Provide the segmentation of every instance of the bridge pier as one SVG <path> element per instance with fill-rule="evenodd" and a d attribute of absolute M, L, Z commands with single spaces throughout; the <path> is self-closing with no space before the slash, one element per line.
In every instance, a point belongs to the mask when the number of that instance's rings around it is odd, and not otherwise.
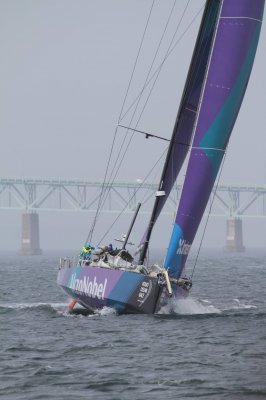
<path fill-rule="evenodd" d="M 38 255 L 42 254 L 42 250 L 40 249 L 39 232 L 39 215 L 36 213 L 26 213 L 22 215 L 22 235 L 21 246 L 20 255 Z"/>
<path fill-rule="evenodd" d="M 231 219 L 227 219 L 226 230 L 226 243 L 225 250 L 229 252 L 241 252 L 245 251 L 245 247 L 243 245 L 243 237 L 242 224 L 242 220 L 238 218 L 229 218 Z"/>

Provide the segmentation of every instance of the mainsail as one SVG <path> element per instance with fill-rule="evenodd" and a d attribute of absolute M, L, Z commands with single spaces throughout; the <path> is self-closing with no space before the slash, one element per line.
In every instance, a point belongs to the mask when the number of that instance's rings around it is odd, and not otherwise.
<path fill-rule="evenodd" d="M 202 88 L 200 99 L 200 104 L 195 123 L 194 136 L 185 179 L 174 226 L 165 262 L 165 267 L 168 271 L 169 275 L 177 278 L 181 275 L 192 243 L 198 228 L 209 198 L 223 158 L 236 119 L 245 93 L 252 67 L 258 43 L 264 7 L 264 0 L 221 0 L 214 38 Z"/>
<path fill-rule="evenodd" d="M 206 3 L 199 31 L 194 50 L 183 93 L 174 127 L 164 167 L 158 189 L 159 196 L 156 198 L 149 225 L 141 241 L 141 245 L 144 245 L 140 257 L 140 264 L 144 261 L 152 229 L 171 191 L 178 174 L 181 169 L 188 152 L 190 145 L 201 93 L 205 75 L 206 67 L 215 31 L 216 23 L 220 5 L 220 0 L 208 0 Z"/>

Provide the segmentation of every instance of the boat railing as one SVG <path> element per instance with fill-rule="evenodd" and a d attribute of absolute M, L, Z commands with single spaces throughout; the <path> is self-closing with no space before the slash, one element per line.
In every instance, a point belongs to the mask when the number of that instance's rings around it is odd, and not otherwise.
<path fill-rule="evenodd" d="M 66 267 L 70 268 L 71 266 L 71 259 L 67 257 L 60 257 L 59 268 L 59 269 L 64 268 L 68 268 Z"/>
<path fill-rule="evenodd" d="M 59 269 L 64 268 L 71 268 L 71 267 L 79 264 L 79 256 L 73 256 L 72 258 L 68 257 L 60 257 L 59 268 Z"/>

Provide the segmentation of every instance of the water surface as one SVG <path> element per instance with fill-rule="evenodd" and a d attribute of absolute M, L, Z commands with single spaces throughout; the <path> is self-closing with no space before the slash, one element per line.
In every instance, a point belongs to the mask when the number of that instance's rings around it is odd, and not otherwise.
<path fill-rule="evenodd" d="M 138 315 L 117 316 L 112 309 L 105 309 L 99 315 L 67 314 L 68 297 L 55 285 L 59 254 L 49 254 L 45 256 L 25 257 L 8 254 L 0 254 L 0 268 L 1 272 L 0 291 L 0 397 L 6 400 L 17 399 L 66 399 L 135 399 L 242 399 L 266 399 L 266 309 L 265 290 L 266 284 L 265 251 L 251 251 L 236 256 L 216 251 L 204 251 L 201 256 L 195 271 L 192 298 L 174 304 L 156 316 Z"/>

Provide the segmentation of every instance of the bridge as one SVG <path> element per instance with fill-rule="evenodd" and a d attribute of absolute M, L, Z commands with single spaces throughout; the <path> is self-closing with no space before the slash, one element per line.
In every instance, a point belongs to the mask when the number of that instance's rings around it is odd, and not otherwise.
<path fill-rule="evenodd" d="M 53 212 L 57 211 L 95 213 L 103 184 L 101 181 L 95 181 L 75 179 L 60 179 L 0 178 L 0 210 L 22 210 L 22 237 L 21 250 L 22 254 L 40 254 L 38 213 L 44 211 Z M 242 218 L 266 218 L 266 204 L 265 200 L 266 190 L 266 185 L 218 185 L 213 191 L 206 212 L 212 217 L 218 217 L 225 218 L 227 222 L 226 249 L 230 251 L 243 251 Z M 156 183 L 143 182 L 139 180 L 134 182 L 119 181 L 105 185 L 105 202 L 102 212 L 111 213 L 119 213 L 122 209 L 128 213 L 134 211 L 137 203 L 141 201 L 142 205 L 140 213 L 150 213 L 157 186 Z M 173 214 L 176 210 L 176 205 L 180 196 L 182 185 L 177 183 L 174 187 L 162 213 L 169 213 Z"/>

